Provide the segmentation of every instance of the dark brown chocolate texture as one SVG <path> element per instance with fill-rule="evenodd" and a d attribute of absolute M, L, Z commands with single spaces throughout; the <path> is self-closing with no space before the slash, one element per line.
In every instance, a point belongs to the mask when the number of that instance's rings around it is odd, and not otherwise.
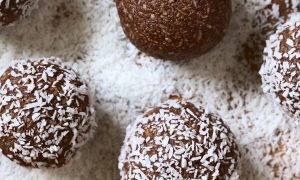
<path fill-rule="evenodd" d="M 0 26 L 6 26 L 11 24 L 19 20 L 23 17 L 25 16 L 32 10 L 33 6 L 37 4 L 38 0 L 0 0 Z"/>
<path fill-rule="evenodd" d="M 238 169 L 239 153 L 235 139 L 232 133 L 222 120 L 216 117 L 211 114 L 207 114 L 202 108 L 197 108 L 191 103 L 180 100 L 170 100 L 165 103 L 147 112 L 142 116 L 137 119 L 133 126 L 130 126 L 127 130 L 126 136 L 119 160 L 119 168 L 121 172 L 121 180 L 134 179 L 211 179 L 226 180 L 238 177 Z"/>
<path fill-rule="evenodd" d="M 159 58 L 175 60 L 191 58 L 205 53 L 216 45 L 223 37 L 230 21 L 231 13 L 231 0 L 145 0 L 116 0 L 118 11 L 123 29 L 130 41 L 140 50 L 148 54 Z"/>
<path fill-rule="evenodd" d="M 91 118 L 92 110 L 90 104 L 86 85 L 82 83 L 76 73 L 67 67 L 60 64 L 60 60 L 56 58 L 31 60 L 25 61 L 23 60 L 8 68 L 0 78 L 0 148 L 5 156 L 23 166 L 38 168 L 47 167 L 60 167 L 65 164 L 75 155 L 78 148 L 86 142 L 90 135 L 93 122 Z"/>

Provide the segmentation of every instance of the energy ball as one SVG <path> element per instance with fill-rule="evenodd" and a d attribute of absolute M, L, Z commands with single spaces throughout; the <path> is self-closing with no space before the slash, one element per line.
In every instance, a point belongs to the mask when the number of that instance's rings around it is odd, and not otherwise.
<path fill-rule="evenodd" d="M 141 51 L 158 58 L 173 60 L 177 60 L 191 58 L 201 55 L 205 53 L 219 43 L 223 37 L 230 21 L 231 13 L 231 0 L 203 0 L 199 1 L 191 0 L 183 0 L 179 1 L 171 0 L 152 1 L 146 0 L 116 0 L 117 7 L 122 26 L 125 33 L 131 42 Z"/>
<path fill-rule="evenodd" d="M 253 28 L 260 31 L 260 33 L 266 37 L 267 37 L 272 34 L 275 33 L 278 26 L 284 24 L 290 14 L 293 13 L 297 12 L 298 10 L 296 7 L 300 5 L 300 2 L 296 1 L 276 0 L 271 0 L 271 2 L 269 3 L 263 8 L 257 11 L 253 22 Z"/>
<path fill-rule="evenodd" d="M 38 3 L 39 0 L 0 0 L 0 26 L 7 26 L 12 24 L 26 16 L 30 14 L 30 13 Z"/>
<path fill-rule="evenodd" d="M 119 159 L 119 167 L 122 180 L 133 179 L 222 179 L 238 178 L 238 171 L 240 154 L 233 134 L 223 121 L 211 114 L 206 113 L 203 108 L 197 108 L 191 103 L 180 100 L 170 100 L 165 103 L 145 113 L 144 115 L 137 118 L 133 125 L 128 127 L 125 140 L 121 152 Z"/>
<path fill-rule="evenodd" d="M 278 27 L 284 24 L 292 13 L 299 12 L 300 1 L 273 0 L 267 2 L 265 6 L 255 12 L 254 18 L 252 22 L 252 31 L 249 35 L 244 43 L 240 46 L 238 48 L 240 52 L 237 56 L 239 59 L 246 60 L 246 64 L 250 65 L 251 70 L 257 72 L 260 68 L 262 63 L 263 57 L 263 51 L 266 45 L 266 41 L 269 37 L 271 35 L 275 33 Z"/>
<path fill-rule="evenodd" d="M 3 154 L 13 161 L 23 166 L 36 168 L 51 167 L 60 167 L 67 163 L 76 153 L 76 152 L 90 137 L 95 124 L 93 116 L 94 111 L 90 100 L 87 86 L 83 83 L 75 72 L 68 67 L 63 65 L 58 58 L 47 58 L 24 60 L 19 61 L 4 72 L 0 78 L 0 148 Z"/>
<path fill-rule="evenodd" d="M 277 32 L 270 36 L 266 43 L 266 46 L 264 50 L 264 62 L 260 70 L 260 74 L 262 79 L 262 87 L 264 92 L 270 95 L 271 98 L 278 102 L 282 106 L 284 110 L 291 113 L 294 117 L 299 117 L 300 113 L 300 86 L 299 82 L 300 78 L 300 23 L 299 14 L 294 15 L 299 18 L 291 18 L 287 23 L 282 26 L 278 28 Z"/>

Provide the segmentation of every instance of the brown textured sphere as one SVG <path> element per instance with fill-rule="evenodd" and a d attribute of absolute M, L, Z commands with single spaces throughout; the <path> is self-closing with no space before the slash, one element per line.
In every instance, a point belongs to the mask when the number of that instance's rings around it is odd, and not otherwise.
<path fill-rule="evenodd" d="M 25 16 L 29 15 L 29 14 L 31 11 L 37 4 L 39 0 L 0 0 L 0 26 L 6 26 L 11 24 L 19 20 Z"/>
<path fill-rule="evenodd" d="M 271 97 L 275 101 L 280 104 L 283 109 L 290 115 L 294 116 L 297 120 L 300 116 L 300 72 L 300 14 L 295 14 L 283 25 L 279 27 L 276 33 L 272 34 L 266 42 L 266 46 L 264 50 L 264 54 L 263 63 L 260 70 L 260 74 L 262 79 L 262 85 L 263 91 Z"/>
<path fill-rule="evenodd" d="M 250 66 L 253 71 L 257 72 L 262 64 L 263 54 L 263 50 L 266 45 L 266 41 L 269 37 L 271 35 L 276 32 L 277 28 L 287 21 L 289 16 L 294 13 L 299 12 L 300 8 L 300 1 L 273 0 L 271 0 L 264 6 L 260 9 L 257 10 L 253 19 L 252 25 L 253 31 L 249 35 L 246 40 L 241 47 L 238 47 L 240 54 L 238 55 L 239 59 L 244 59 Z"/>
<path fill-rule="evenodd" d="M 67 67 L 62 65 L 58 58 L 43 59 L 26 60 L 22 60 L 7 69 L 0 78 L 0 148 L 5 156 L 23 166 L 38 168 L 47 167 L 59 167 L 67 163 L 76 153 L 77 149 L 85 143 L 91 135 L 92 127 L 94 126 L 93 111 L 88 94 L 87 86 L 82 82 L 74 71 Z"/>
<path fill-rule="evenodd" d="M 130 41 L 140 50 L 148 54 L 159 58 L 175 60 L 190 58 L 203 54 L 215 46 L 223 38 L 231 17 L 231 0 L 148 0 L 116 0 L 118 11 L 123 29 Z"/>
<path fill-rule="evenodd" d="M 197 108 L 191 103 L 180 100 L 171 100 L 147 112 L 138 118 L 133 125 L 128 127 L 124 143 L 119 160 L 119 168 L 121 172 L 121 180 L 138 179 L 198 179 L 223 180 L 236 179 L 238 176 L 238 163 L 240 155 L 233 135 L 230 130 L 221 119 L 207 113 L 201 108 Z"/>

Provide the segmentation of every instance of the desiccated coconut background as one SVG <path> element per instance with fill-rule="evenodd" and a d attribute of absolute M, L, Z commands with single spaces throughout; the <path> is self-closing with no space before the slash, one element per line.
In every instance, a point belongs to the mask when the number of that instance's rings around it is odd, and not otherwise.
<path fill-rule="evenodd" d="M 174 62 L 157 60 L 140 53 L 128 41 L 125 37 L 120 26 L 115 5 L 113 0 L 53 0 L 49 1 L 41 0 L 38 9 L 34 11 L 30 17 L 16 26 L 1 30 L 0 35 L 0 68 L 2 72 L 13 59 L 19 58 L 49 56 L 58 56 L 74 66 L 96 92 L 95 99 L 97 103 L 97 119 L 99 126 L 96 131 L 94 138 L 83 148 L 79 156 L 70 164 L 60 169 L 52 170 L 46 170 L 26 169 L 15 164 L 0 154 L 0 179 L 90 179 L 109 180 L 119 179 L 119 173 L 117 167 L 117 160 L 122 143 L 126 126 L 149 107 L 154 106 L 166 100 L 171 94 L 177 94 L 198 104 L 202 104 L 211 112 L 220 115 L 230 127 L 236 136 L 242 156 L 242 172 L 241 179 L 259 180 L 270 179 L 300 179 L 300 125 L 295 124 L 295 120 L 287 118 L 262 92 L 258 72 L 253 71 L 245 62 L 237 57 L 237 50 L 246 39 L 251 30 L 251 23 L 255 11 L 271 0 L 233 0 L 233 15 L 229 30 L 223 41 L 211 52 L 197 59 L 188 61 Z"/>

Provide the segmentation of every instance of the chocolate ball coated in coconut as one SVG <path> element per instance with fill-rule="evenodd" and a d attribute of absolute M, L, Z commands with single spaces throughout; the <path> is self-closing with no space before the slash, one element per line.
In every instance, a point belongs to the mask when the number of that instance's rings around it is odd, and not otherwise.
<path fill-rule="evenodd" d="M 224 35 L 229 23 L 231 15 L 231 0 L 205 0 L 197 1 L 193 0 L 169 1 L 164 0 L 160 1 L 138 0 L 116 0 L 119 15 L 124 32 L 132 43 L 143 52 L 156 57 L 166 59 L 177 60 L 195 57 L 205 53 L 209 50 L 213 48 L 216 44 L 220 42 Z"/>
<path fill-rule="evenodd" d="M 0 0 L 0 26 L 6 26 L 14 23 L 26 16 L 27 16 L 31 13 L 32 9 L 37 6 L 39 0 Z"/>
<path fill-rule="evenodd" d="M 247 38 L 247 40 L 243 43 L 241 47 L 239 45 L 238 49 L 243 51 L 238 55 L 239 59 L 245 59 L 250 66 L 253 71 L 258 72 L 262 63 L 263 55 L 263 51 L 266 45 L 266 41 L 270 36 L 276 32 L 277 28 L 286 22 L 288 18 L 292 13 L 299 12 L 300 5 L 300 1 L 273 0 L 271 0 L 264 6 L 260 9 L 256 11 L 252 24 L 253 32 L 251 32 Z"/>
<path fill-rule="evenodd" d="M 68 67 L 63 65 L 59 59 L 54 57 L 48 58 L 22 60 L 18 61 L 15 65 L 11 66 L 4 72 L 0 78 L 0 148 L 5 156 L 23 166 L 38 168 L 47 167 L 60 167 L 67 163 L 76 153 L 79 148 L 90 138 L 94 124 L 92 103 L 90 100 L 87 86 L 83 83 L 75 72 Z"/>
<path fill-rule="evenodd" d="M 264 50 L 264 62 L 260 70 L 260 74 L 262 79 L 262 85 L 263 91 L 269 95 L 273 99 L 280 104 L 283 109 L 291 115 L 299 118 L 300 112 L 300 86 L 299 82 L 300 78 L 300 23 L 299 18 L 293 19 L 293 18 L 278 29 L 276 33 L 270 36 L 270 37 L 267 41 L 266 46 Z"/>
<path fill-rule="evenodd" d="M 254 29 L 259 31 L 259 33 L 265 37 L 270 37 L 268 36 L 276 32 L 277 27 L 285 23 L 285 22 L 290 14 L 299 11 L 296 7 L 300 5 L 300 3 L 297 1 L 274 0 L 271 0 L 266 6 L 256 12 L 255 17 L 253 23 L 253 27 Z M 264 43 L 265 41 L 268 38 L 265 38 Z"/>
<path fill-rule="evenodd" d="M 165 103 L 145 113 L 144 115 L 137 118 L 133 125 L 128 127 L 125 140 L 121 152 L 119 159 L 119 168 L 121 172 L 121 179 L 125 180 L 128 179 L 223 179 L 238 178 L 238 163 L 240 155 L 233 135 L 230 130 L 221 119 L 207 113 L 201 108 L 197 108 L 191 103 L 180 100 L 170 100 Z"/>

